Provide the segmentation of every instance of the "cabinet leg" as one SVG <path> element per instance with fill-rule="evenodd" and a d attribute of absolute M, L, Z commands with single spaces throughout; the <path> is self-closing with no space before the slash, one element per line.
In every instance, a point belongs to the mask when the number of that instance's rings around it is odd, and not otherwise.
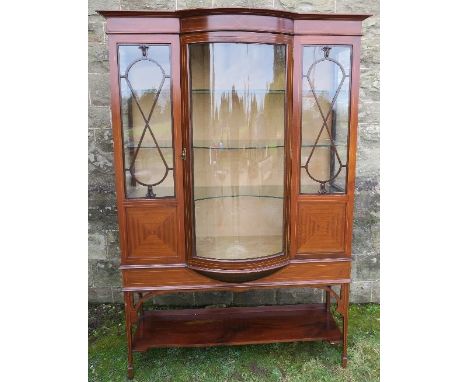
<path fill-rule="evenodd" d="M 134 374 L 133 367 L 129 366 L 128 367 L 127 372 L 127 376 L 129 380 L 132 380 L 134 378 Z"/>
<path fill-rule="evenodd" d="M 140 316 L 142 316 L 144 312 L 143 304 L 141 304 L 140 309 Z M 139 292 L 138 293 L 138 297 L 140 301 L 143 297 L 143 293 Z"/>
<path fill-rule="evenodd" d="M 132 339 L 132 327 L 131 312 L 133 308 L 133 292 L 124 292 L 125 311 L 126 325 L 126 332 L 128 352 L 128 364 L 127 371 L 128 379 L 133 379 L 134 375 L 133 364 Z"/>
<path fill-rule="evenodd" d="M 347 346 L 348 326 L 349 304 L 349 284 L 342 284 L 341 287 L 340 298 L 343 303 L 343 311 L 342 315 L 343 323 L 343 330 L 342 334 L 343 338 L 342 343 L 343 348 L 342 349 L 342 367 L 346 369 L 347 363 Z"/>
<path fill-rule="evenodd" d="M 325 301 L 326 311 L 329 312 L 330 312 L 330 292 L 327 290 L 325 290 Z"/>

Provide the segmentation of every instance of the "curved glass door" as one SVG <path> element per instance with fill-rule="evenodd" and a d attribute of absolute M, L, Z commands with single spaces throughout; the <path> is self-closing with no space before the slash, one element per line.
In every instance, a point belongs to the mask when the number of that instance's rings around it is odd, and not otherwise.
<path fill-rule="evenodd" d="M 283 209 L 284 205 L 284 134 L 285 128 L 286 46 L 281 44 L 227 43 L 197 43 L 189 45 L 191 108 L 194 224 L 196 256 L 209 259 L 240 260 L 264 257 L 284 253 Z"/>

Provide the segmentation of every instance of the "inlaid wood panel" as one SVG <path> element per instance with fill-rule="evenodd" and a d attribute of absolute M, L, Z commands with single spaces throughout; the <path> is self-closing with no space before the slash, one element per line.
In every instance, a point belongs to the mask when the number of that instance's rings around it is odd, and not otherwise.
<path fill-rule="evenodd" d="M 126 208 L 126 221 L 128 237 L 127 254 L 127 262 L 136 263 L 161 262 L 166 263 L 177 260 L 178 256 L 177 229 L 177 207 L 173 205 L 162 205 L 164 206 L 138 207 Z"/>
<path fill-rule="evenodd" d="M 329 252 L 333 253 L 345 251 L 346 213 L 346 203 L 334 201 L 327 202 L 323 201 L 318 202 L 312 201 L 298 203 L 297 253 L 320 253 Z"/>

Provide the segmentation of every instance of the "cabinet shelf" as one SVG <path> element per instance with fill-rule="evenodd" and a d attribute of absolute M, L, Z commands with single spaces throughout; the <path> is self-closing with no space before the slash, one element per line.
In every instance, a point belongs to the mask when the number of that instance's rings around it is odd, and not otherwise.
<path fill-rule="evenodd" d="M 140 148 L 141 149 L 157 149 L 157 147 L 153 145 L 154 146 L 145 146 L 141 145 Z M 135 149 L 139 146 L 133 145 L 126 145 L 125 147 L 128 149 Z M 170 146 L 165 146 L 159 145 L 159 148 L 164 149 L 171 149 L 174 147 Z"/>
<path fill-rule="evenodd" d="M 265 89 L 214 89 L 191 89 L 191 93 L 194 94 L 203 94 L 220 93 L 220 92 L 224 93 L 233 92 L 233 91 L 238 95 L 250 94 L 255 93 L 259 93 L 278 94 L 283 95 L 285 94 L 285 90 L 281 89 L 275 89 L 271 90 Z"/>
<path fill-rule="evenodd" d="M 233 185 L 228 185 L 224 186 L 222 185 L 198 184 L 194 189 L 194 200 L 196 201 L 227 198 L 243 198 L 241 197 L 250 198 L 263 198 L 284 199 L 284 185 L 279 183 L 275 184 L 256 184 L 247 186 L 239 184 Z"/>
<path fill-rule="evenodd" d="M 267 146 L 262 146 L 232 147 L 205 146 L 192 146 L 193 149 L 214 150 L 253 150 L 276 149 L 280 149 L 286 147 L 283 145 L 265 145 Z M 156 149 L 156 146 L 145 146 L 141 145 L 140 148 L 145 149 Z M 318 144 L 314 147 L 331 147 L 331 144 Z M 128 149 L 135 149 L 138 147 L 134 145 L 124 145 Z M 166 146 L 158 145 L 162 149 L 172 149 L 172 146 Z M 334 147 L 348 147 L 344 144 L 335 144 Z M 300 147 L 305 148 L 309 147 L 310 148 L 315 146 L 311 144 L 309 145 L 303 145 Z"/>
<path fill-rule="evenodd" d="M 142 352 L 152 348 L 175 346 L 186 347 L 194 347 L 228 345 L 258 344 L 276 342 L 315 341 L 316 340 L 341 341 L 342 335 L 330 312 L 326 310 L 325 304 L 309 304 L 305 305 L 293 305 L 258 307 L 248 308 L 243 307 L 204 309 L 187 309 L 181 310 L 151 311 L 145 312 L 139 320 L 133 343 L 133 350 Z"/>
<path fill-rule="evenodd" d="M 284 199 L 284 197 L 283 196 L 263 195 L 240 194 L 238 195 L 229 195 L 211 196 L 199 198 L 195 198 L 194 201 L 201 201 L 215 199 L 228 198 L 245 197 L 264 198 Z"/>
<path fill-rule="evenodd" d="M 194 149 L 202 149 L 223 150 L 253 150 L 270 149 L 274 149 L 283 148 L 286 146 L 282 145 L 274 145 L 270 146 L 266 145 L 268 146 L 260 146 L 254 147 L 256 146 L 238 147 L 227 147 L 205 146 L 193 146 Z M 301 145 L 302 148 L 323 147 L 333 147 L 331 146 L 340 147 L 348 147 L 344 144 L 333 144 L 335 145 L 327 144 L 319 144 L 315 145 L 311 144 Z"/>
<path fill-rule="evenodd" d="M 256 146 L 236 147 L 227 147 L 207 146 L 193 146 L 194 149 L 203 149 L 222 150 L 254 150 L 267 149 L 271 149 L 284 148 L 284 145 L 273 145 L 269 146 L 268 145 L 264 146 Z"/>

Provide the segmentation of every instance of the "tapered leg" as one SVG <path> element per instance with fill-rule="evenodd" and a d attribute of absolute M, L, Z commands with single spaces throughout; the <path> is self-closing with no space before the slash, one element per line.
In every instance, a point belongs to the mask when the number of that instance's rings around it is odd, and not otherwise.
<path fill-rule="evenodd" d="M 144 311 L 143 304 L 141 304 L 140 309 L 140 318 L 143 315 Z M 137 292 L 139 300 L 141 300 L 143 297 L 143 293 L 141 292 Z"/>
<path fill-rule="evenodd" d="M 343 305 L 342 320 L 343 318 L 343 330 L 342 334 L 343 338 L 342 345 L 343 345 L 342 352 L 342 366 L 344 369 L 347 365 L 347 347 L 348 325 L 349 301 L 349 284 L 341 284 L 340 300 L 341 298 Z"/>
<path fill-rule="evenodd" d="M 132 341 L 132 326 L 131 313 L 130 313 L 133 308 L 133 292 L 124 292 L 125 311 L 126 325 L 127 346 L 128 348 L 128 366 L 127 371 L 128 379 L 133 379 L 134 375 L 133 364 Z"/>
<path fill-rule="evenodd" d="M 330 292 L 327 290 L 325 290 L 325 298 L 326 308 L 327 312 L 330 312 Z"/>

